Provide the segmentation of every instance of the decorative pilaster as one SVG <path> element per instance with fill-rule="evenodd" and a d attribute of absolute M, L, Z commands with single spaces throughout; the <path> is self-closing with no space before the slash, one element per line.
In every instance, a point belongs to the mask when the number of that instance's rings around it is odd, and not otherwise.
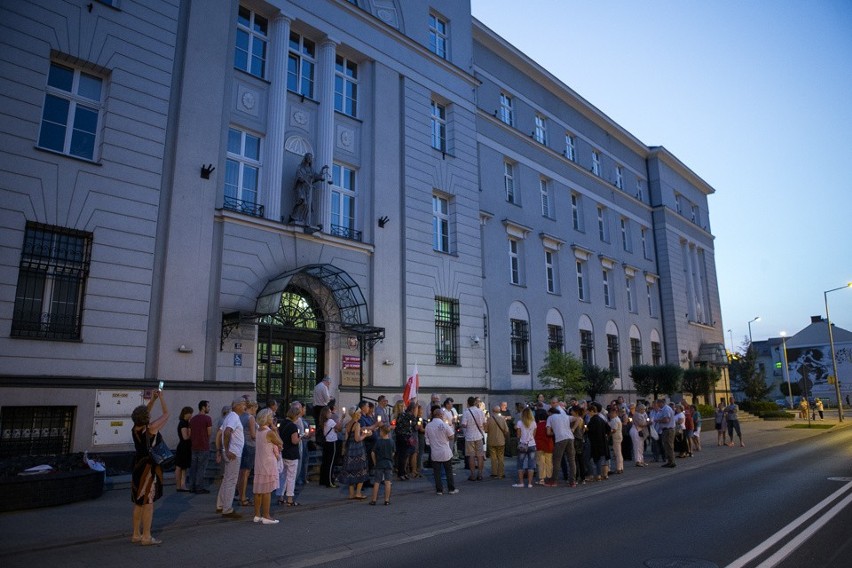
<path fill-rule="evenodd" d="M 318 113 L 315 167 L 318 171 L 322 166 L 328 166 L 330 176 L 334 157 L 334 92 L 336 47 L 339 42 L 327 36 L 319 45 L 317 64 L 318 82 L 318 93 L 319 108 Z M 315 222 L 322 225 L 324 233 L 330 232 L 330 199 L 328 183 L 323 181 L 319 195 L 314 205 Z"/>
<path fill-rule="evenodd" d="M 266 204 L 265 209 L 265 218 L 275 221 L 281 221 L 282 183 L 284 160 L 284 149 L 286 125 L 288 48 L 291 19 L 280 13 L 272 19 L 272 65 L 270 69 L 270 85 L 267 118 L 267 137 L 264 191 Z"/>

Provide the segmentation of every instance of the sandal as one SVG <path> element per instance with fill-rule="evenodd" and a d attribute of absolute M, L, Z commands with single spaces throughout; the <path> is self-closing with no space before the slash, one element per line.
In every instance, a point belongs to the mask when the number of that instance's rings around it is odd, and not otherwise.
<path fill-rule="evenodd" d="M 279 497 L 277 501 L 278 505 L 283 505 L 285 504 L 285 500 L 284 497 Z"/>
<path fill-rule="evenodd" d="M 287 507 L 293 507 L 300 506 L 300 503 L 293 501 L 287 501 L 286 503 Z"/>
<path fill-rule="evenodd" d="M 374 506 L 376 505 L 376 501 L 372 500 L 369 503 L 369 505 Z"/>
<path fill-rule="evenodd" d="M 363 495 L 357 495 L 353 498 L 356 500 L 363 500 L 367 499 L 367 497 Z"/>
<path fill-rule="evenodd" d="M 242 506 L 246 506 L 253 505 L 253 501 L 250 499 L 243 499 L 245 500 L 240 500 L 240 505 Z"/>
<path fill-rule="evenodd" d="M 386 501 L 388 500 L 384 501 L 384 505 L 386 506 L 390 505 L 390 501 Z"/>

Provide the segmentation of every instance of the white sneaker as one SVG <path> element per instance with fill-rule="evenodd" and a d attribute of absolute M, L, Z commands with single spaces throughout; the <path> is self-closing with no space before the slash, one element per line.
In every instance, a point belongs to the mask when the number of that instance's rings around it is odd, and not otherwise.
<path fill-rule="evenodd" d="M 533 485 L 531 484 L 526 487 L 530 488 L 533 488 Z"/>
<path fill-rule="evenodd" d="M 273 524 L 278 524 L 280 520 L 276 519 L 272 519 L 262 518 L 261 519 L 262 524 L 268 524 L 266 525 Z"/>
<path fill-rule="evenodd" d="M 449 492 L 450 495 L 454 495 L 459 493 L 459 490 L 457 489 L 452 489 L 454 490 L 450 491 Z"/>
<path fill-rule="evenodd" d="M 262 517 L 256 516 L 253 518 L 253 522 L 255 523 L 259 523 L 262 521 Z"/>
<path fill-rule="evenodd" d="M 512 487 L 517 488 L 522 488 L 526 486 L 523 484 L 513 484 Z"/>

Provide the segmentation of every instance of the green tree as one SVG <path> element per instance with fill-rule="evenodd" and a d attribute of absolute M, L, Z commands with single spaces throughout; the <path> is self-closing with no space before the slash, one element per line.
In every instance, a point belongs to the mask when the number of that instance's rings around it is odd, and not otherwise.
<path fill-rule="evenodd" d="M 711 388 L 718 380 L 719 376 L 717 371 L 708 367 L 696 367 L 684 370 L 683 375 L 682 388 L 683 392 L 688 392 L 693 395 L 693 399 L 697 396 L 704 396 L 706 400 L 709 400 L 709 393 Z"/>
<path fill-rule="evenodd" d="M 730 372 L 732 379 L 732 384 L 735 390 L 742 391 L 747 399 L 751 401 L 759 401 L 765 398 L 767 394 L 771 391 L 771 387 L 766 384 L 764 371 L 758 368 L 757 361 L 757 351 L 749 344 L 745 352 L 731 359 L 730 364 Z"/>
<path fill-rule="evenodd" d="M 598 395 L 608 392 L 612 389 L 615 379 L 614 373 L 610 369 L 606 369 L 593 365 L 584 365 L 583 368 L 585 391 L 592 400 L 595 400 Z"/>
<path fill-rule="evenodd" d="M 656 366 L 648 365 L 635 365 L 630 368 L 630 375 L 633 381 L 634 387 L 639 394 L 646 397 L 650 395 L 654 400 L 661 394 L 672 394 L 680 391 L 683 372 L 682 368 L 676 365 L 669 364 Z"/>
<path fill-rule="evenodd" d="M 563 401 L 568 393 L 577 394 L 585 391 L 585 385 L 583 378 L 583 362 L 571 352 L 563 352 L 556 350 L 550 350 L 546 356 L 544 364 L 538 373 L 539 382 L 553 395 L 557 396 Z"/>

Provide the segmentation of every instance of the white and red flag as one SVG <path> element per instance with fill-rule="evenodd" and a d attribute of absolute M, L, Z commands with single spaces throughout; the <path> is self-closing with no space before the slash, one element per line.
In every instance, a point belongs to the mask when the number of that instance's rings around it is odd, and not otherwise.
<path fill-rule="evenodd" d="M 412 375 L 409 376 L 406 383 L 403 394 L 403 401 L 406 406 L 408 406 L 410 400 L 416 399 L 419 386 L 419 376 L 417 364 L 415 363 Z"/>

